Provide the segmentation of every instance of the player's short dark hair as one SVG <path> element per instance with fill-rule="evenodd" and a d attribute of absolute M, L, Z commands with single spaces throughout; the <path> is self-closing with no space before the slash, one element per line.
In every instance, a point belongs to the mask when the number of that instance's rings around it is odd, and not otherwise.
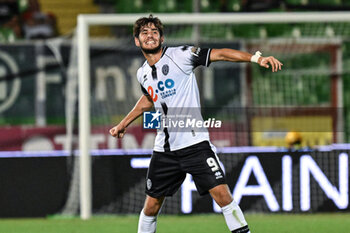
<path fill-rule="evenodd" d="M 154 18 L 152 14 L 150 14 L 149 17 L 143 17 L 138 19 L 135 23 L 133 29 L 133 33 L 134 37 L 138 37 L 140 33 L 142 27 L 143 27 L 151 23 L 152 24 L 158 29 L 160 36 L 163 36 L 163 25 L 159 18 L 155 17 Z"/>

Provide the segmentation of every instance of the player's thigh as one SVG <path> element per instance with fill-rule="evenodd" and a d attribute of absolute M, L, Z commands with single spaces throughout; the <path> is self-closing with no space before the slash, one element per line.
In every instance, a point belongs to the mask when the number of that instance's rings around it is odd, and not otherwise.
<path fill-rule="evenodd" d="M 152 197 L 156 198 L 164 196 L 170 196 L 174 194 L 178 189 L 180 187 L 186 176 L 186 174 L 181 168 L 178 160 L 175 155 L 170 152 L 166 153 L 160 152 L 154 152 L 151 160 L 147 175 L 146 182 L 146 194 Z"/>

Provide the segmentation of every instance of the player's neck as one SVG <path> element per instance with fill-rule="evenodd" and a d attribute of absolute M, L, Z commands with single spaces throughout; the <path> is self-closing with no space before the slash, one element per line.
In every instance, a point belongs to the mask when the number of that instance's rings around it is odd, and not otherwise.
<path fill-rule="evenodd" d="M 147 53 L 143 52 L 144 55 L 149 65 L 152 66 L 160 60 L 163 50 L 163 48 L 161 48 L 158 52 L 154 54 L 150 53 Z"/>

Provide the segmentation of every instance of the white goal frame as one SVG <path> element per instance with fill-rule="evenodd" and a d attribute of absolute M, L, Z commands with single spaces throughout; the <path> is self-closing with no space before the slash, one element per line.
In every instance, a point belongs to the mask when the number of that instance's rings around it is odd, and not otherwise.
<path fill-rule="evenodd" d="M 92 211 L 92 190 L 91 161 L 89 149 L 91 128 L 90 119 L 90 85 L 89 36 L 89 27 L 96 25 L 132 25 L 138 18 L 148 16 L 148 13 L 141 14 L 82 14 L 77 17 L 77 35 L 78 57 L 79 107 L 79 144 L 80 166 L 80 217 L 83 219 L 90 219 Z M 234 24 L 288 23 L 327 22 L 350 22 L 350 13 L 346 12 L 296 12 L 292 13 L 227 13 L 223 14 L 219 13 L 193 13 L 171 14 L 158 14 L 154 15 L 161 19 L 164 24 L 199 24 L 227 23 Z M 343 98 L 341 90 L 337 97 Z"/>

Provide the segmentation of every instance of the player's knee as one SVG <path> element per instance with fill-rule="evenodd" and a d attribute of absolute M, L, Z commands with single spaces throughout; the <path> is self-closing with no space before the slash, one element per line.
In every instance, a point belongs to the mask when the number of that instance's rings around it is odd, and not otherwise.
<path fill-rule="evenodd" d="M 233 200 L 232 196 L 230 195 L 223 195 L 219 197 L 217 201 L 218 205 L 221 207 L 229 205 Z"/>
<path fill-rule="evenodd" d="M 154 216 L 158 215 L 158 213 L 160 209 L 161 208 L 159 208 L 155 206 L 147 206 L 149 207 L 145 207 L 143 210 L 144 214 L 147 216 Z"/>
<path fill-rule="evenodd" d="M 210 191 L 211 196 L 213 197 L 217 204 L 221 207 L 225 206 L 231 203 L 233 200 L 232 196 L 228 190 L 225 186 L 217 186 L 217 187 L 211 190 Z"/>
<path fill-rule="evenodd" d="M 145 203 L 143 210 L 143 211 L 146 216 L 156 216 L 158 214 L 163 202 L 164 198 L 157 198 L 147 197 Z"/>

